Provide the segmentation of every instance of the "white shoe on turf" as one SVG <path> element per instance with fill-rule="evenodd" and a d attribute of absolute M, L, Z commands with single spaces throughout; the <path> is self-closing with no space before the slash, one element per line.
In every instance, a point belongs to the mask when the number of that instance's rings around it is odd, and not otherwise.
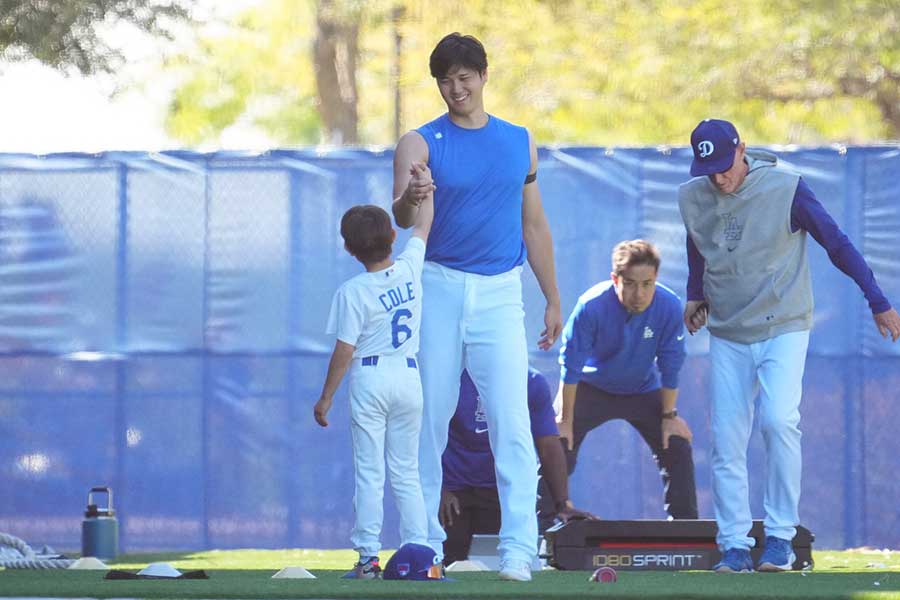
<path fill-rule="evenodd" d="M 527 582 L 532 580 L 530 564 L 526 561 L 520 560 L 510 559 L 508 560 L 502 560 L 500 564 L 499 577 L 504 580 L 513 581 Z"/>

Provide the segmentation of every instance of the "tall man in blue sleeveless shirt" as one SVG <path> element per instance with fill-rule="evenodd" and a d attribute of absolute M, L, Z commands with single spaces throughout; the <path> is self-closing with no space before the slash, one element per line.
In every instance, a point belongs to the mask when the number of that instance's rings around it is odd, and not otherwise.
<path fill-rule="evenodd" d="M 781 167 L 772 153 L 746 149 L 734 126 L 726 120 L 706 119 L 695 128 L 690 139 L 694 155 L 690 171 L 694 178 L 680 186 L 678 200 L 687 235 L 689 274 L 684 320 L 691 334 L 707 324 L 711 333 L 712 435 L 713 498 L 718 531 L 717 540 L 724 557 L 713 569 L 725 573 L 750 571 L 754 568 L 749 550 L 754 540 L 747 535 L 752 524 L 748 493 L 747 449 L 752 427 L 755 396 L 759 393 L 759 425 L 767 452 L 765 495 L 765 549 L 756 567 L 760 571 L 790 570 L 795 559 L 791 544 L 799 518 L 799 500 L 801 479 L 800 411 L 802 380 L 813 313 L 812 287 L 806 254 L 807 231 L 826 251 L 833 264 L 856 281 L 866 297 L 881 335 L 900 338 L 900 318 L 881 291 L 868 264 L 816 198 L 801 176 Z"/>
<path fill-rule="evenodd" d="M 538 343 L 542 349 L 550 349 L 562 329 L 559 295 L 556 283 L 551 236 L 536 182 L 537 150 L 527 130 L 485 113 L 482 92 L 488 77 L 486 51 L 475 38 L 454 33 L 440 40 L 430 58 L 430 69 L 449 112 L 400 138 L 394 157 L 394 216 L 400 228 L 411 225 L 419 203 L 434 189 L 435 217 L 426 252 L 420 358 L 425 403 L 419 461 L 421 481 L 429 520 L 429 543 L 441 558 L 445 535 L 438 518 L 442 480 L 441 457 L 447 443 L 448 425 L 456 409 L 462 369 L 466 368 L 481 393 L 488 422 L 490 444 L 494 452 L 502 519 L 500 534 L 501 578 L 528 582 L 531 578 L 529 566 L 537 551 L 537 524 L 535 516 L 537 468 L 527 403 L 527 376 L 528 360 L 520 275 L 526 256 L 546 299 L 545 328 Z M 412 169 L 418 163 L 425 163 L 430 170 Z"/>

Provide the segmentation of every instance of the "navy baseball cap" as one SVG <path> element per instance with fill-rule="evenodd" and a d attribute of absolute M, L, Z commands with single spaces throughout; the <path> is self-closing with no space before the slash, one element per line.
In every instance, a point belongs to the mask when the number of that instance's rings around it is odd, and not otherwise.
<path fill-rule="evenodd" d="M 439 580 L 446 580 L 442 572 L 442 566 L 433 549 L 429 546 L 412 543 L 408 543 L 401 546 L 390 559 L 387 563 L 381 577 L 386 580 L 409 580 L 416 581 Z"/>
<path fill-rule="evenodd" d="M 736 150 L 740 142 L 739 134 L 733 124 L 725 120 L 711 119 L 705 119 L 698 124 L 691 134 L 691 144 L 694 157 L 690 170 L 692 176 L 712 175 L 726 171 L 732 167 Z"/>

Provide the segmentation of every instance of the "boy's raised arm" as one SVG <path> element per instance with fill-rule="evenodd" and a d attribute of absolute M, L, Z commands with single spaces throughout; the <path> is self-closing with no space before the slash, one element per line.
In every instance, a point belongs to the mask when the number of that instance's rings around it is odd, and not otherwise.
<path fill-rule="evenodd" d="M 434 216 L 434 195 L 431 191 L 419 205 L 413 223 L 413 230 L 412 235 L 419 237 L 427 242 Z M 422 163 L 414 163 L 413 170 L 419 172 L 421 177 L 431 179 L 430 169 Z"/>

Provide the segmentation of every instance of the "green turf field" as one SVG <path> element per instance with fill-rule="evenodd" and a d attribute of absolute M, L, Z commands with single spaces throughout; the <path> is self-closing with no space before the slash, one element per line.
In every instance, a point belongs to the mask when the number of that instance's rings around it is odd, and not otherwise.
<path fill-rule="evenodd" d="M 620 572 L 617 584 L 588 583 L 586 572 L 547 571 L 536 573 L 532 583 L 503 582 L 493 573 L 467 573 L 455 575 L 455 582 L 346 581 L 339 578 L 356 556 L 349 551 L 291 550 L 237 550 L 182 553 L 125 555 L 109 566 L 137 570 L 152 562 L 168 562 L 182 571 L 204 569 L 211 577 L 207 580 L 162 581 L 158 580 L 105 581 L 102 572 L 54 570 L 7 570 L 0 572 L 0 597 L 159 598 L 238 598 L 247 600 L 269 598 L 549 598 L 698 598 L 807 598 L 900 599 L 900 552 L 815 552 L 816 570 L 804 573 L 721 575 L 705 572 Z M 304 566 L 319 578 L 314 580 L 271 579 L 271 575 L 284 566 Z M 382 563 L 386 562 L 390 552 L 382 552 Z"/>

